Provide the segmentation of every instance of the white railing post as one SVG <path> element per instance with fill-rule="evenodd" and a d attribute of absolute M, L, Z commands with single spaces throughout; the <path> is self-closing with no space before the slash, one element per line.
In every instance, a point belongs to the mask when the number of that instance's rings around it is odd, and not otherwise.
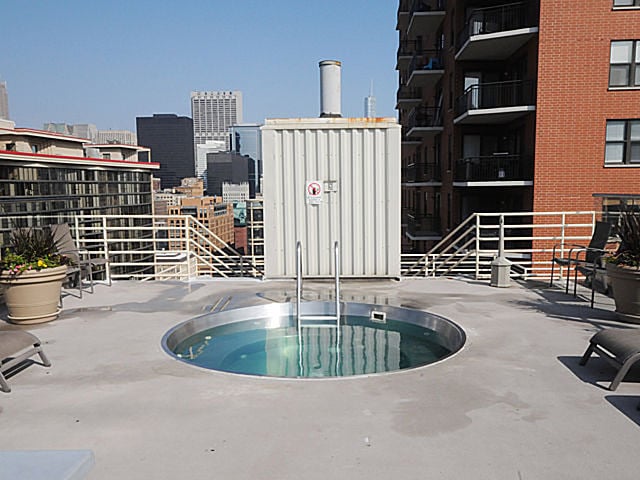
<path fill-rule="evenodd" d="M 106 216 L 103 215 L 101 219 L 101 226 L 103 243 L 103 247 L 104 257 L 106 261 L 105 274 L 107 283 L 111 286 L 111 274 L 109 262 L 108 232 L 107 227 L 107 221 Z"/>
<path fill-rule="evenodd" d="M 184 215 L 183 219 L 185 243 L 186 247 L 187 267 L 188 278 L 192 278 L 193 274 L 191 266 L 191 259 L 190 236 L 190 229 L 189 225 L 190 217 Z M 197 264 L 197 258 L 196 261 L 196 271 L 198 267 Z"/>
<path fill-rule="evenodd" d="M 479 266 L 480 258 L 479 252 L 480 250 L 480 227 L 481 223 L 480 219 L 480 215 L 476 214 L 475 238 L 475 279 L 479 278 L 480 264 Z"/>

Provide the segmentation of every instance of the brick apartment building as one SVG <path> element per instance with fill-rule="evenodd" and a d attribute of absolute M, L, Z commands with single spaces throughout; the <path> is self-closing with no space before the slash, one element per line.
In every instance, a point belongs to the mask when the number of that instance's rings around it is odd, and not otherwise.
<path fill-rule="evenodd" d="M 396 103 L 403 129 L 402 156 L 403 250 L 423 252 L 470 214 L 476 212 L 597 210 L 615 207 L 621 200 L 640 199 L 640 0 L 586 0 L 578 3 L 537 0 L 510 2 L 490 0 L 400 0 L 397 17 L 399 40 L 396 68 L 400 77 Z"/>

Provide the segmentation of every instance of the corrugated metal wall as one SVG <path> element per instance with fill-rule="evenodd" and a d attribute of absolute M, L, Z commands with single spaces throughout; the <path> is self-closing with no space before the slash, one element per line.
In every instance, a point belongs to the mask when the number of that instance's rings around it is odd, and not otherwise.
<path fill-rule="evenodd" d="M 264 180 L 265 256 L 265 276 L 270 277 L 296 277 L 295 247 L 298 240 L 302 241 L 304 276 L 328 277 L 333 275 L 333 242 L 339 241 L 341 256 L 341 277 L 398 277 L 400 273 L 400 127 L 393 118 L 377 119 L 322 118 L 318 119 L 301 119 L 267 120 L 262 129 Z M 324 189 L 318 205 L 308 204 L 306 188 L 310 181 L 318 181 Z"/>

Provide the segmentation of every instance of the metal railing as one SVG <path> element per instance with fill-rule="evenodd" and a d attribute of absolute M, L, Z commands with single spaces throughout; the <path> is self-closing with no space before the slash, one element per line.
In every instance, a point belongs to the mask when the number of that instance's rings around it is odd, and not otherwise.
<path fill-rule="evenodd" d="M 443 127 L 441 108 L 437 107 L 417 106 L 410 111 L 407 120 L 407 126 L 410 128 L 422 128 Z"/>
<path fill-rule="evenodd" d="M 408 72 L 412 72 L 416 70 L 422 70 L 426 71 L 435 70 L 442 70 L 444 67 L 444 58 L 441 50 L 424 50 L 415 54 L 409 64 Z"/>
<path fill-rule="evenodd" d="M 496 154 L 487 156 L 469 157 L 461 159 L 456 163 L 456 167 L 454 181 L 458 182 L 467 181 L 528 181 L 533 179 L 533 167 L 532 158 L 529 156 L 502 154 Z"/>
<path fill-rule="evenodd" d="M 259 277 L 263 276 L 263 258 L 251 257 L 241 254 L 196 218 L 186 215 L 78 215 L 62 220 L 57 216 L 38 215 L 27 217 L 3 217 L 0 223 L 1 246 L 8 245 L 9 233 L 15 226 L 44 226 L 65 221 L 70 223 L 77 247 L 89 251 L 92 255 L 108 259 L 111 279 L 172 279 L 185 280 L 201 276 L 218 277 L 238 277 L 242 276 Z"/>
<path fill-rule="evenodd" d="M 441 221 L 440 217 L 430 214 L 421 214 L 409 213 L 407 216 L 407 232 L 414 237 L 439 235 L 441 228 Z"/>
<path fill-rule="evenodd" d="M 531 9 L 525 2 L 520 2 L 491 7 L 474 9 L 470 12 L 464 28 L 458 36 L 455 48 L 460 49 L 471 36 L 485 34 L 500 32 L 535 26 L 536 22 L 536 18 Z"/>
<path fill-rule="evenodd" d="M 440 182 L 442 177 L 441 166 L 435 163 L 415 163 L 402 168 L 402 178 L 404 183 Z"/>
<path fill-rule="evenodd" d="M 460 115 L 470 110 L 518 106 L 535 105 L 536 91 L 536 83 L 532 80 L 516 80 L 512 81 L 479 84 L 471 86 L 465 90 L 464 94 L 456 99 L 455 114 Z"/>
<path fill-rule="evenodd" d="M 404 100 L 413 100 L 422 98 L 422 89 L 418 87 L 414 88 L 411 88 L 405 85 L 399 87 L 397 94 L 397 101 Z"/>
<path fill-rule="evenodd" d="M 578 211 L 574 212 L 520 212 L 498 213 L 476 213 L 471 215 L 448 234 L 427 253 L 417 258 L 415 254 L 403 256 L 401 264 L 403 277 L 426 276 L 461 275 L 481 279 L 489 278 L 491 273 L 491 261 L 497 256 L 500 240 L 500 218 L 504 221 L 504 234 L 505 256 L 512 262 L 511 276 L 519 278 L 549 278 L 551 270 L 551 257 L 554 244 L 587 243 L 591 237 L 598 213 L 594 211 Z"/>
<path fill-rule="evenodd" d="M 413 0 L 409 11 L 411 15 L 422 12 L 437 11 L 441 11 L 445 10 L 445 0 Z"/>

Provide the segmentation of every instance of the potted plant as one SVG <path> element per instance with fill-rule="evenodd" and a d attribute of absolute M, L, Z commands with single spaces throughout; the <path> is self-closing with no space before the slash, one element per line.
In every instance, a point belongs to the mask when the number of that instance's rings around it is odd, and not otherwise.
<path fill-rule="evenodd" d="M 617 230 L 620 240 L 620 244 L 615 254 L 607 258 L 607 276 L 610 281 L 616 306 L 616 312 L 621 320 L 633 323 L 640 323 L 640 212 L 624 209 L 621 214 Z"/>
<path fill-rule="evenodd" d="M 62 285 L 67 273 L 67 259 L 56 252 L 56 245 L 50 229 L 24 228 L 12 230 L 10 246 L 0 260 L 0 285 L 4 286 L 4 294 L 8 312 L 8 318 L 11 322 L 25 324 L 43 323 L 55 319 L 60 312 L 60 298 Z"/>

